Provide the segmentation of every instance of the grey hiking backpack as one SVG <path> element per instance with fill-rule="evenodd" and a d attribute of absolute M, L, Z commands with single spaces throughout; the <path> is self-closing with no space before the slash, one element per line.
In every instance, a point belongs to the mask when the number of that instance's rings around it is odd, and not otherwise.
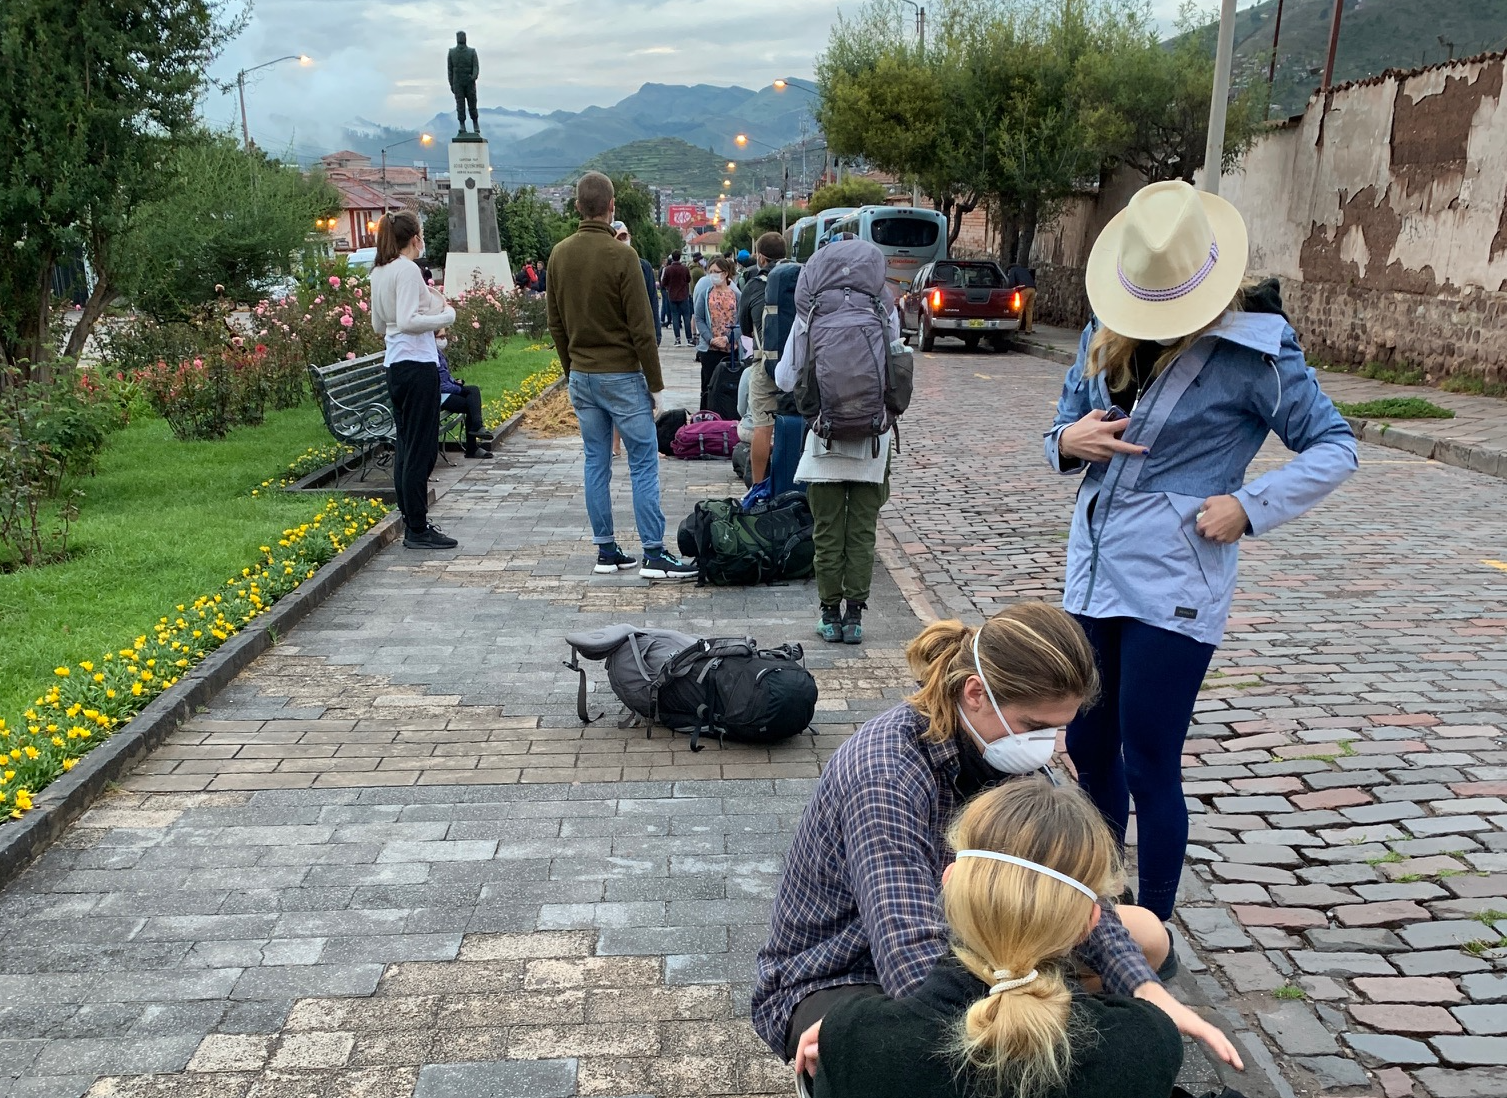
<path fill-rule="evenodd" d="M 876 440 L 890 430 L 909 404 L 913 385 L 913 358 L 908 350 L 898 354 L 890 347 L 886 290 L 886 259 L 878 248 L 864 240 L 834 240 L 816 253 L 805 266 L 796 289 L 796 310 L 807 322 L 807 354 L 800 366 L 795 393 L 798 407 L 818 437 L 830 440 Z"/>
<path fill-rule="evenodd" d="M 566 636 L 572 659 L 565 665 L 578 672 L 577 715 L 585 725 L 597 719 L 588 715 L 586 674 L 577 657 L 604 661 L 611 690 L 630 713 L 618 726 L 624 727 L 642 720 L 651 736 L 655 725 L 690 734 L 690 750 L 700 752 L 702 736 L 753 744 L 773 744 L 810 728 L 817 699 L 817 685 L 804 664 L 801 646 L 793 643 L 766 650 L 751 638 L 697 638 L 669 629 L 647 629 L 625 624 Z"/>

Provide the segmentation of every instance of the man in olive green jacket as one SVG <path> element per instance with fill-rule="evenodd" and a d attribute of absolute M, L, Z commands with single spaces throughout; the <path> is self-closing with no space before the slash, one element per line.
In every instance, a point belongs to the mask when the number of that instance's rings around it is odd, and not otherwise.
<path fill-rule="evenodd" d="M 585 497 L 597 553 L 596 572 L 606 574 L 632 568 L 638 561 L 621 550 L 615 539 L 610 491 L 612 438 L 614 427 L 622 438 L 630 469 L 635 519 L 644 553 L 639 575 L 651 579 L 689 579 L 698 571 L 665 550 L 665 518 L 661 507 L 655 415 L 663 387 L 654 320 L 638 256 L 630 246 L 616 240 L 610 226 L 615 210 L 613 183 L 603 174 L 589 171 L 576 185 L 576 204 L 582 219 L 578 232 L 554 247 L 548 262 L 546 289 L 548 323 L 568 384 L 569 397 L 579 420 L 585 456 Z"/>

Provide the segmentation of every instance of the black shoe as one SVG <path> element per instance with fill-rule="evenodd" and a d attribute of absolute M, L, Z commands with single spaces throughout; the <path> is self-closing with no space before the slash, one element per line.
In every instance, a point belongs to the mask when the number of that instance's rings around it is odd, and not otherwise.
<path fill-rule="evenodd" d="M 469 459 L 491 459 L 494 455 L 490 449 L 483 447 L 477 447 L 465 451 L 464 456 Z"/>
<path fill-rule="evenodd" d="M 865 603 L 852 600 L 848 600 L 846 604 L 846 611 L 842 619 L 842 639 L 844 644 L 855 645 L 862 643 L 862 611 L 867 608 Z"/>
<path fill-rule="evenodd" d="M 431 523 L 420 531 L 408 530 L 404 538 L 403 546 L 413 549 L 433 549 L 437 550 L 452 549 L 458 546 L 457 540 L 446 535 Z"/>
<path fill-rule="evenodd" d="M 638 563 L 635 558 L 626 554 L 615 544 L 598 546 L 598 556 L 593 572 L 600 574 L 614 574 L 618 571 L 631 568 Z"/>
<path fill-rule="evenodd" d="M 490 431 L 485 430 L 468 436 L 468 439 L 475 444 L 489 444 L 495 441 L 495 435 Z"/>
<path fill-rule="evenodd" d="M 639 572 L 640 577 L 652 579 L 687 580 L 697 578 L 699 570 L 695 564 L 687 563 L 659 548 L 645 551 L 645 556 Z"/>
<path fill-rule="evenodd" d="M 1169 929 L 1168 934 L 1168 954 L 1156 973 L 1158 979 L 1164 983 L 1176 977 L 1181 969 L 1173 938 Z"/>
<path fill-rule="evenodd" d="M 843 625 L 841 607 L 840 602 L 821 606 L 821 616 L 816 628 L 817 634 L 825 641 L 833 643 L 841 643 L 843 639 Z"/>

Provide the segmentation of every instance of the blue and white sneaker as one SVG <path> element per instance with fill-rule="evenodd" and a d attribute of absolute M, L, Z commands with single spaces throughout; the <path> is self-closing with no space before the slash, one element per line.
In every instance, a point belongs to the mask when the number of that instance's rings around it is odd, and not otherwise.
<path fill-rule="evenodd" d="M 640 577 L 651 579 L 687 580 L 698 578 L 699 570 L 695 564 L 685 562 L 667 552 L 663 548 L 646 550 L 644 560 L 639 572 Z"/>
<path fill-rule="evenodd" d="M 594 567 L 594 572 L 600 574 L 614 574 L 619 571 L 631 568 L 637 563 L 637 559 L 624 553 L 615 543 L 598 546 L 598 554 L 597 561 Z"/>

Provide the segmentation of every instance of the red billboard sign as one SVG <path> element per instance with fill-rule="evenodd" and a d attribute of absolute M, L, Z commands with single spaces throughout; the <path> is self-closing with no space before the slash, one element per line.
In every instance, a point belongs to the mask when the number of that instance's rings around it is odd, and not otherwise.
<path fill-rule="evenodd" d="M 668 205 L 666 212 L 666 223 L 671 227 L 683 229 L 688 228 L 697 223 L 700 216 L 700 210 L 698 206 L 690 204 L 682 205 Z"/>

